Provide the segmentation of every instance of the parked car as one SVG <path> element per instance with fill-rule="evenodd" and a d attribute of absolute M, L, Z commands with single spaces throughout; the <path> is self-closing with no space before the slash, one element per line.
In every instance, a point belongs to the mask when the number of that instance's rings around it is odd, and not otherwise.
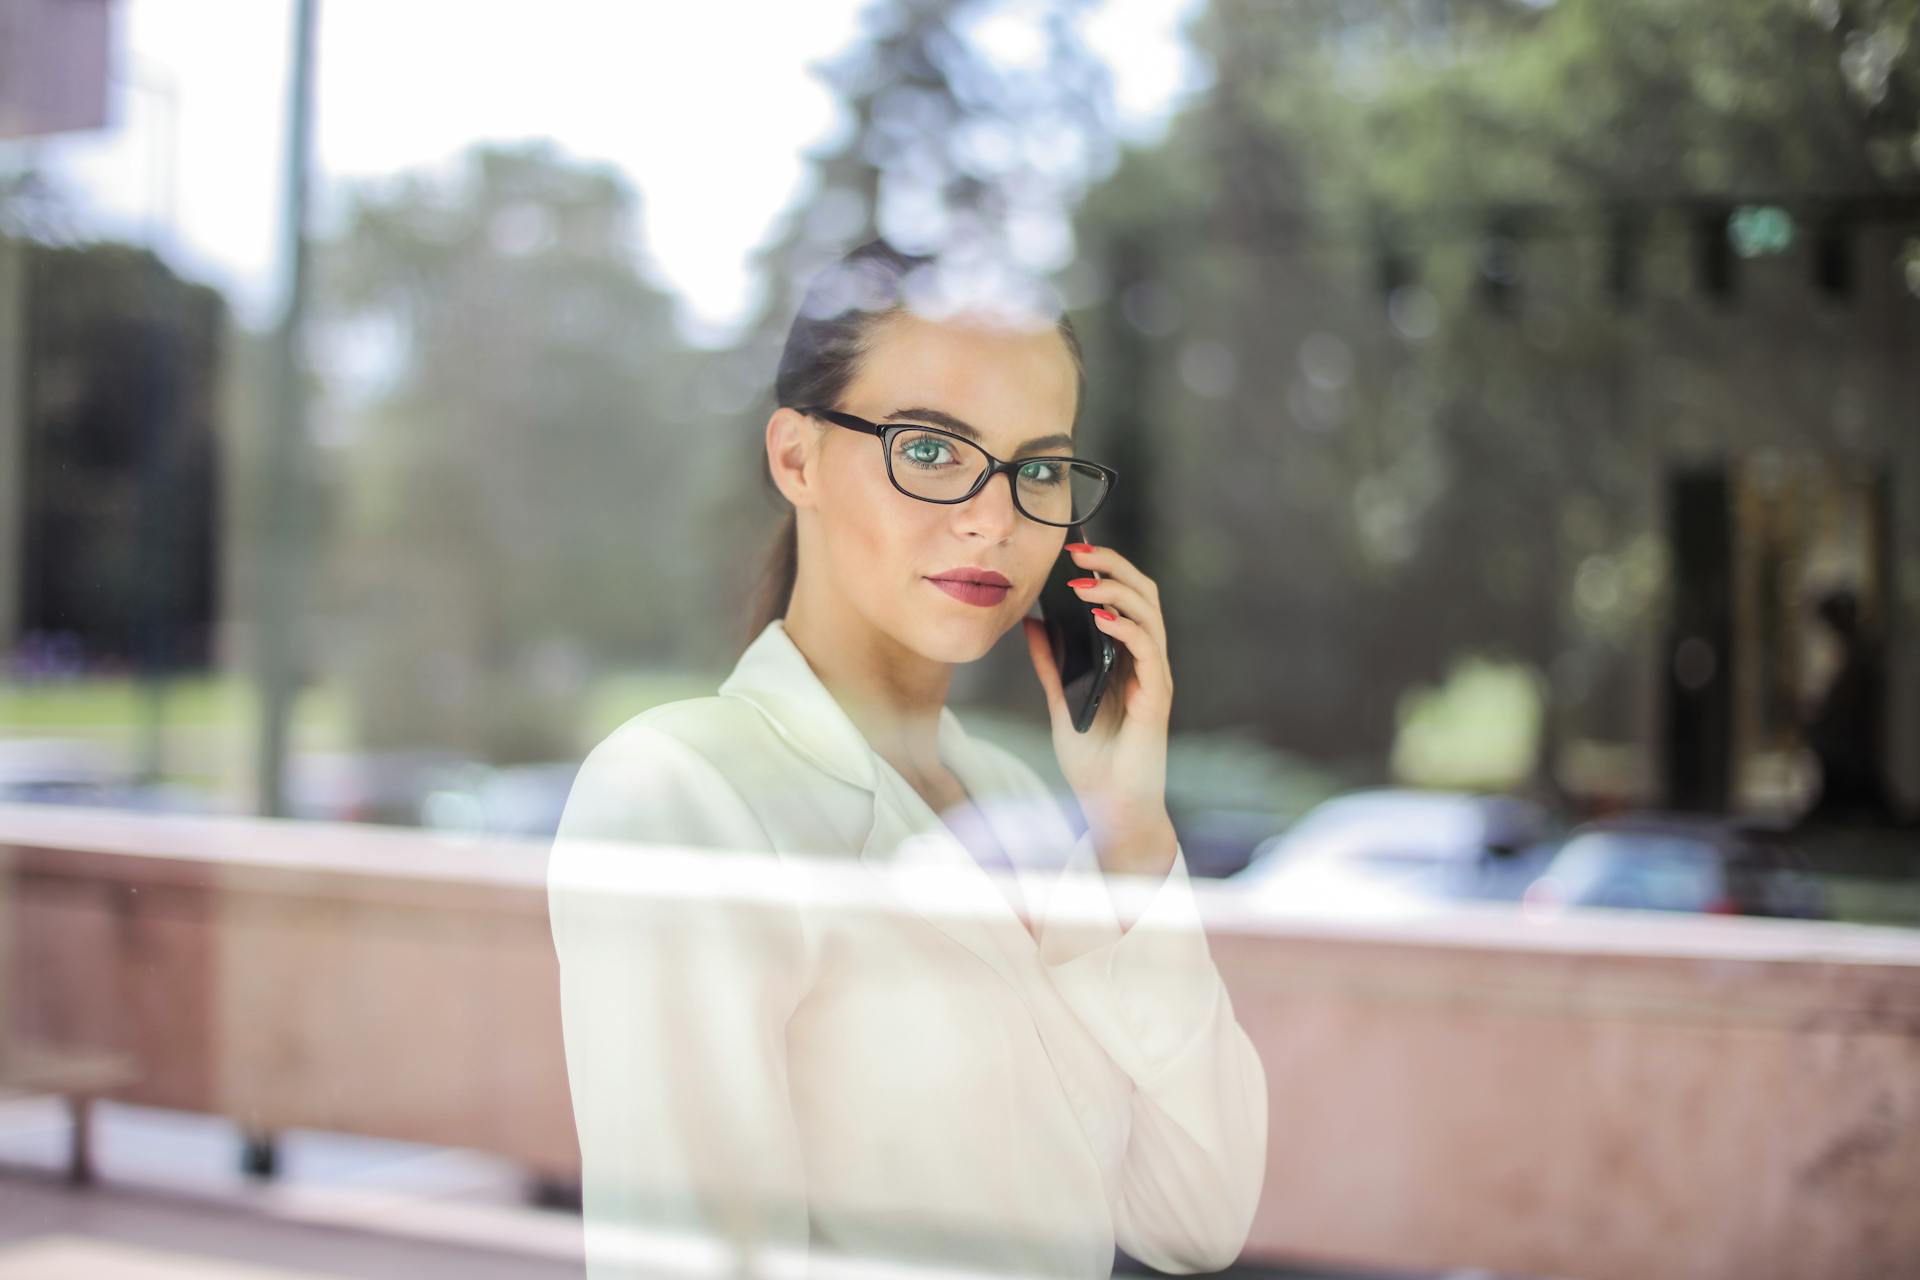
<path fill-rule="evenodd" d="M 309 820 L 355 822 L 411 827 L 421 825 L 424 803 L 446 772 L 476 763 L 468 757 L 446 749 L 416 748 L 372 751 L 304 751 L 293 754 L 288 761 L 286 806 L 289 816 Z"/>
<path fill-rule="evenodd" d="M 164 813 L 211 813 L 217 808 L 213 798 L 203 790 L 174 783 L 137 781 L 125 776 L 109 752 L 96 743 L 82 740 L 24 738 L 0 740 L 0 803 L 26 803 L 101 807 Z"/>
<path fill-rule="evenodd" d="M 1522 899 L 1529 911 L 1551 911 L 1568 907 L 1597 907 L 1804 918 L 1828 918 L 1825 896 L 1802 851 L 1780 829 L 1713 815 L 1643 812 L 1596 819 L 1577 827 Z"/>
<path fill-rule="evenodd" d="M 1515 901 L 1539 876 L 1557 848 L 1555 824 L 1544 807 L 1523 797 L 1506 794 L 1400 788 L 1370 788 L 1338 795 L 1315 807 L 1285 832 L 1261 844 L 1247 868 L 1228 880 L 1261 899 L 1293 906 L 1338 910 L 1475 901 Z"/>
<path fill-rule="evenodd" d="M 505 766 L 490 766 L 476 763 L 441 771 L 421 803 L 421 826 L 431 829 L 532 837 L 552 837 L 557 831 L 574 780 L 580 766 L 578 760 Z"/>
<path fill-rule="evenodd" d="M 1255 850 L 1286 825 L 1286 817 L 1266 809 L 1194 808 L 1181 806 L 1169 798 L 1169 809 L 1190 875 L 1211 878 L 1225 878 L 1242 871 L 1250 862 Z"/>

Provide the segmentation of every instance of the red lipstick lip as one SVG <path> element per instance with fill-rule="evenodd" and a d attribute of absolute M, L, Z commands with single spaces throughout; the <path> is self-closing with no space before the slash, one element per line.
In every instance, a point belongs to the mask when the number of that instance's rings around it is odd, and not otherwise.
<path fill-rule="evenodd" d="M 932 580 L 942 580 L 972 582 L 998 587 L 1010 587 L 1012 582 L 1003 575 L 988 569 L 969 567 L 960 567 L 933 575 L 929 575 Z"/>

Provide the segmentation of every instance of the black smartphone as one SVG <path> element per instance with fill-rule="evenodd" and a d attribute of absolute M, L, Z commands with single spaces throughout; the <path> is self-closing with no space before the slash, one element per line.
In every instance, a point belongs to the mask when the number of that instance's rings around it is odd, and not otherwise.
<path fill-rule="evenodd" d="M 1074 563 L 1070 554 L 1062 550 L 1040 593 L 1039 603 L 1056 668 L 1061 679 L 1064 696 L 1076 731 L 1084 733 L 1091 727 L 1117 657 L 1115 640 L 1095 625 L 1089 604 L 1067 583 L 1071 578 L 1101 576 Z M 1083 530 L 1078 525 L 1071 527 L 1068 541 L 1085 542 Z"/>

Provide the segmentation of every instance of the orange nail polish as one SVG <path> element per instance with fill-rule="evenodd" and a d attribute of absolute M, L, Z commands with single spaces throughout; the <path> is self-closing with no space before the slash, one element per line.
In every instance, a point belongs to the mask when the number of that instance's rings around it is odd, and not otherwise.
<path fill-rule="evenodd" d="M 1106 609 L 1099 607 L 1093 607 L 1091 612 L 1110 621 L 1116 620 L 1116 615 Z"/>
<path fill-rule="evenodd" d="M 1078 588 L 1092 587 L 1098 584 L 1100 580 L 1092 577 L 1083 577 L 1069 580 L 1067 584 L 1071 587 Z"/>
<path fill-rule="evenodd" d="M 1070 552 L 1089 552 L 1094 549 L 1091 544 L 1079 543 L 1068 543 L 1064 545 L 1064 549 Z"/>

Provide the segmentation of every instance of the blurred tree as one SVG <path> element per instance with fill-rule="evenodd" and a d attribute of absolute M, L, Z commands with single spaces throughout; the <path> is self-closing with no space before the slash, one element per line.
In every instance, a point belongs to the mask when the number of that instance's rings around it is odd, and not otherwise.
<path fill-rule="evenodd" d="M 1128 155 L 1079 212 L 1081 253 L 1117 285 L 1090 309 L 1091 365 L 1138 368 L 1149 349 L 1154 375 L 1124 393 L 1151 406 L 1156 538 L 1170 548 L 1168 623 L 1183 666 L 1210 675 L 1183 684 L 1182 720 L 1191 727 L 1252 719 L 1278 742 L 1383 773 L 1401 694 L 1472 651 L 1509 658 L 1552 676 L 1603 733 L 1634 736 L 1641 642 L 1663 587 L 1656 501 L 1659 468 L 1672 453 L 1796 446 L 1893 449 L 1900 404 L 1881 301 L 1899 289 L 1885 269 L 1873 282 L 1874 308 L 1815 304 L 1813 215 L 1823 209 L 1883 265 L 1876 199 L 1913 188 L 1919 53 L 1912 0 L 1737 0 L 1676 6 L 1664 0 L 1353 0 L 1320 6 L 1215 0 L 1192 30 L 1214 82 L 1156 146 Z M 1728 244 L 1726 210 L 1786 199 L 1801 223 L 1793 251 L 1732 247 L 1733 302 L 1700 296 L 1700 246 Z"/>
<path fill-rule="evenodd" d="M 1092 0 L 1053 0 L 1019 5 L 1003 0 L 873 0 L 862 13 L 863 38 L 814 69 L 843 101 L 845 126 L 813 156 L 816 190 L 788 212 L 758 259 L 767 288 L 757 327 L 782 335 L 812 272 L 855 244 L 880 234 L 907 251 L 990 257 L 1016 268 L 1042 273 L 1062 267 L 1071 257 L 1070 209 L 1085 187 L 1113 166 L 1110 73 L 1086 46 L 1077 24 L 1093 6 Z"/>
<path fill-rule="evenodd" d="M 476 147 L 453 177 L 416 173 L 353 192 L 342 232 L 321 250 L 320 362 L 336 399 L 317 419 L 339 456 L 340 528 L 328 574 L 337 626 L 326 659 L 347 676 L 367 745 L 427 743 L 460 747 L 496 760 L 570 757 L 584 679 L 598 662 L 693 660 L 698 627 L 686 602 L 706 561 L 689 536 L 693 477 L 716 439 L 695 404 L 695 363 L 673 329 L 671 299 L 645 278 L 638 250 L 637 199 L 609 172 L 568 162 L 547 142 L 514 148 Z"/>
<path fill-rule="evenodd" d="M 1913 178 L 1920 169 L 1920 0 L 1809 0 L 1809 8 L 1818 22 L 1832 33 L 1825 50 L 1837 52 L 1840 72 L 1855 97 L 1864 128 L 1868 158 L 1880 176 L 1890 183 Z"/>
<path fill-rule="evenodd" d="M 52 176 L 29 160 L 23 167 L 0 174 L 0 233 L 46 245 L 75 246 L 83 241 L 83 218 L 71 194 Z"/>

